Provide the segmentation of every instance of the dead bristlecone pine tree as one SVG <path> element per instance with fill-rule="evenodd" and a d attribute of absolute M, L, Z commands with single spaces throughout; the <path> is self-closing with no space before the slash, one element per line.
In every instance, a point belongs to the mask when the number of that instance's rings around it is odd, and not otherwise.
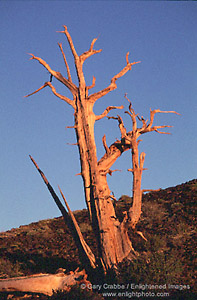
<path fill-rule="evenodd" d="M 61 194 L 64 199 L 67 209 L 64 207 L 43 173 L 39 168 L 35 160 L 31 157 L 34 164 L 40 173 L 55 201 L 63 215 L 66 223 L 70 229 L 79 251 L 81 261 L 87 271 L 97 269 L 102 270 L 104 274 L 110 269 L 115 268 L 117 264 L 125 259 L 137 254 L 133 248 L 128 233 L 130 230 L 134 230 L 141 214 L 141 202 L 143 190 L 141 190 L 141 182 L 145 153 L 138 154 L 139 137 L 144 133 L 155 131 L 162 133 L 158 129 L 170 126 L 153 126 L 153 121 L 155 113 L 161 112 L 166 113 L 166 111 L 154 110 L 150 112 L 150 121 L 145 121 L 143 117 L 139 118 L 132 107 L 129 99 L 126 97 L 129 109 L 126 113 L 131 117 L 132 130 L 127 132 L 122 119 L 119 115 L 116 117 L 109 117 L 118 121 L 120 132 L 120 139 L 108 146 L 105 135 L 102 140 L 105 152 L 102 158 L 98 159 L 97 155 L 94 130 L 95 122 L 107 117 L 109 112 L 116 109 L 123 109 L 123 106 L 108 106 L 101 115 L 96 115 L 93 111 L 94 105 L 96 101 L 117 88 L 116 81 L 132 69 L 132 66 L 140 62 L 129 62 L 128 53 L 126 55 L 125 65 L 122 70 L 112 77 L 111 82 L 107 87 L 100 91 L 91 94 L 90 90 L 95 86 L 95 76 L 91 85 L 87 87 L 83 71 L 83 65 L 86 59 L 93 55 L 101 52 L 102 50 L 94 50 L 94 45 L 97 39 L 93 39 L 88 51 L 78 55 L 71 37 L 65 25 L 62 32 L 66 37 L 73 56 L 78 80 L 77 85 L 73 82 L 69 66 L 63 49 L 62 44 L 58 44 L 64 60 L 67 76 L 65 77 L 59 72 L 55 71 L 41 58 L 31 54 L 31 59 L 37 61 L 51 74 L 50 81 L 46 82 L 34 92 L 25 97 L 33 95 L 48 86 L 54 95 L 72 107 L 74 111 L 74 125 L 72 126 L 75 131 L 80 158 L 81 171 L 80 174 L 82 178 L 86 203 L 93 230 L 96 238 L 97 246 L 97 254 L 93 254 L 83 237 L 75 218 L 71 211 L 61 190 Z M 124 219 L 120 222 L 116 215 L 113 203 L 114 197 L 111 192 L 107 182 L 107 176 L 112 174 L 115 170 L 111 170 L 111 167 L 122 154 L 129 149 L 131 150 L 132 160 L 132 167 L 130 170 L 133 174 L 133 205 L 128 211 L 124 213 Z M 56 79 L 68 88 L 72 94 L 72 99 L 57 92 L 52 82 L 52 77 Z M 137 121 L 141 123 L 141 127 L 137 128 Z M 142 233 L 138 232 L 141 236 L 145 239 Z"/>

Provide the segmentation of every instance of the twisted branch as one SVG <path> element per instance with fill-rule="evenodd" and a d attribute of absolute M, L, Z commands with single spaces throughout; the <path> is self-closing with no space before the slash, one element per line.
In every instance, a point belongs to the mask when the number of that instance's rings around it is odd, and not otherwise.
<path fill-rule="evenodd" d="M 96 121 L 101 119 L 107 116 L 109 112 L 113 109 L 122 109 L 125 107 L 123 106 L 108 106 L 104 111 L 102 114 L 96 116 L 96 120 L 95 118 Z"/>
<path fill-rule="evenodd" d="M 145 133 L 154 131 L 159 133 L 162 134 L 171 134 L 167 132 L 160 131 L 157 129 L 165 128 L 169 128 L 174 126 L 167 125 L 153 126 L 154 117 L 156 113 L 173 113 L 179 115 L 181 115 L 175 111 L 162 111 L 159 109 L 151 110 L 150 108 L 150 121 L 148 125 L 147 124 L 148 120 L 145 120 L 142 115 L 141 119 L 135 112 L 132 106 L 131 102 L 127 96 L 127 94 L 126 93 L 124 97 L 128 100 L 129 104 L 129 111 L 125 111 L 125 113 L 126 113 L 131 117 L 133 126 L 132 131 L 128 132 L 127 134 L 128 136 L 132 136 L 138 138 L 140 135 Z M 136 118 L 137 116 L 138 120 L 142 122 L 142 126 L 141 128 L 137 128 L 137 122 Z"/>

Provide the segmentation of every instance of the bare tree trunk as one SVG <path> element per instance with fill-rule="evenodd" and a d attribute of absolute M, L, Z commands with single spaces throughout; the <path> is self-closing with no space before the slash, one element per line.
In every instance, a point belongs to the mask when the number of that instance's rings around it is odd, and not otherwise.
<path fill-rule="evenodd" d="M 145 153 L 143 152 L 141 153 L 140 158 L 140 163 L 139 161 L 139 157 L 138 146 L 136 140 L 131 144 L 133 145 L 132 152 L 132 159 L 133 187 L 133 202 L 132 207 L 129 209 L 128 214 L 128 218 L 129 216 L 128 222 L 133 230 L 136 226 L 140 218 L 141 213 L 142 201 L 142 195 L 141 184 L 143 168 L 143 165 L 145 157 Z"/>

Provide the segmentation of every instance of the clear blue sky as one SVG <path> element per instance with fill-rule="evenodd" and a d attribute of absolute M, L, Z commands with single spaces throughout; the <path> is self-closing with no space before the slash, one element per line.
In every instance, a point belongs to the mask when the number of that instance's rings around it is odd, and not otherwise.
<path fill-rule="evenodd" d="M 196 81 L 197 61 L 197 38 L 196 34 L 197 16 L 197 2 L 123 1 L 0 1 L 0 25 L 1 29 L 0 58 L 1 71 L 0 90 L 0 184 L 1 190 L 0 231 L 6 230 L 46 218 L 52 218 L 60 215 L 49 193 L 29 158 L 29 153 L 33 156 L 55 189 L 60 185 L 72 210 L 85 208 L 81 177 L 74 175 L 80 172 L 79 158 L 76 146 L 66 145 L 76 141 L 74 130 L 64 128 L 73 124 L 73 111 L 67 104 L 59 100 L 47 89 L 29 98 L 22 97 L 35 90 L 49 79 L 49 74 L 38 62 L 29 60 L 28 52 L 44 58 L 53 69 L 66 74 L 63 60 L 56 42 L 62 42 L 69 62 L 73 78 L 76 79 L 72 57 L 64 35 L 55 31 L 62 30 L 62 25 L 67 25 L 79 54 L 89 49 L 92 39 L 99 36 L 94 48 L 104 50 L 87 60 L 84 68 L 87 84 L 91 84 L 92 76 L 96 77 L 96 86 L 93 91 L 97 91 L 107 86 L 111 78 L 125 66 L 125 54 L 130 51 L 130 61 L 142 61 L 117 82 L 118 89 L 99 100 L 95 108 L 95 113 L 100 114 L 108 105 L 128 105 L 123 95 L 127 93 L 136 111 L 145 118 L 149 118 L 149 109 L 176 110 L 182 116 L 161 114 L 156 115 L 155 125 L 173 125 L 170 131 L 173 135 L 160 135 L 153 132 L 143 136 L 143 140 L 140 144 L 140 151 L 146 152 L 145 167 L 149 169 L 143 173 L 142 188 L 147 189 L 167 188 L 196 178 L 196 105 L 197 85 Z M 131 155 L 128 151 L 114 164 L 114 169 L 122 169 L 109 178 L 109 185 L 117 198 L 124 194 L 131 195 L 132 174 L 127 172 L 131 165 Z M 99 158 L 104 152 L 101 141 L 102 136 L 106 134 L 108 146 L 120 136 L 116 121 L 104 119 L 96 123 L 96 130 Z M 70 97 L 70 92 L 52 80 L 60 92 Z M 128 130 L 130 127 L 130 119 L 121 112 Z M 113 111 L 112 116 L 118 112 Z"/>

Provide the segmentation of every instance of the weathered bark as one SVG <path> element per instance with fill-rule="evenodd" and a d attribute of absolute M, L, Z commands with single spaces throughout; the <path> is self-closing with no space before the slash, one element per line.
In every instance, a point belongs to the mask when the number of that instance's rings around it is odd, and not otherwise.
<path fill-rule="evenodd" d="M 68 274 L 61 273 L 55 274 L 37 274 L 29 276 L 22 277 L 18 277 L 6 279 L 0 279 L 0 292 L 14 292 L 18 291 L 22 292 L 39 293 L 45 294 L 51 296 L 53 293 L 53 291 L 62 290 L 69 291 L 72 285 L 79 284 L 83 283 L 88 284 L 87 277 L 85 270 L 80 271 L 76 270 L 75 272 L 71 272 Z"/>
<path fill-rule="evenodd" d="M 75 113 L 75 127 L 80 156 L 81 166 L 81 172 L 83 180 L 87 206 L 88 207 L 90 216 L 97 240 L 99 259 L 105 270 L 115 265 L 126 257 L 133 249 L 127 233 L 121 226 L 116 217 L 112 201 L 110 196 L 111 192 L 107 184 L 106 175 L 103 175 L 100 171 L 98 167 L 96 148 L 94 136 L 94 126 L 95 118 L 92 109 L 85 99 L 82 101 L 80 96 L 76 101 L 77 113 Z"/>

